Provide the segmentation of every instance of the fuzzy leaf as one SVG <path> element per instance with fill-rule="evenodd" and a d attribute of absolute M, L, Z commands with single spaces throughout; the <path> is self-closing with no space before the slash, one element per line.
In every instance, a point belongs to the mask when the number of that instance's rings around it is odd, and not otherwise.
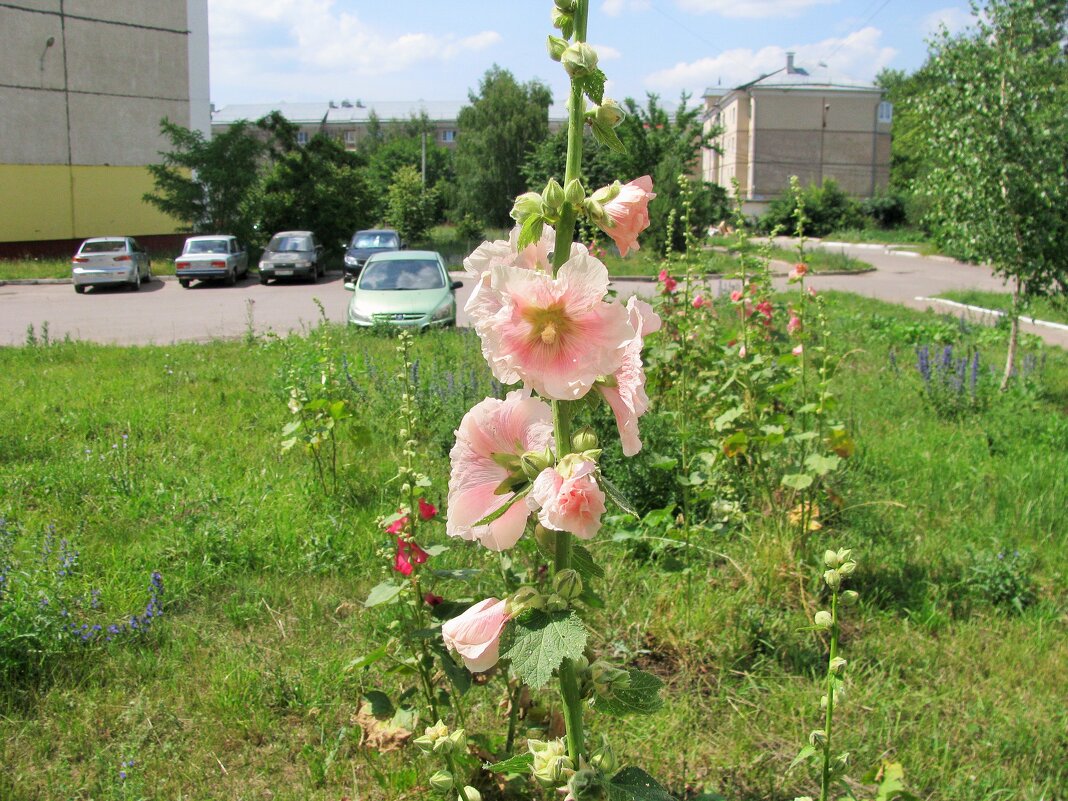
<path fill-rule="evenodd" d="M 800 751 L 791 763 L 787 769 L 787 773 L 799 764 L 817 753 L 817 749 L 811 745 L 805 745 Z"/>
<path fill-rule="evenodd" d="M 595 562 L 594 558 L 590 551 L 585 547 L 577 542 L 573 542 L 571 548 L 571 567 L 577 571 L 584 579 L 595 578 L 603 578 L 605 574 L 603 568 Z"/>
<path fill-rule="evenodd" d="M 837 469 L 841 461 L 840 457 L 834 455 L 826 456 L 815 453 L 805 459 L 805 465 L 819 476 L 822 476 Z"/>
<path fill-rule="evenodd" d="M 515 755 L 503 761 L 490 764 L 484 764 L 484 768 L 489 771 L 495 773 L 525 773 L 529 770 L 533 763 L 533 754 L 529 753 Z"/>
<path fill-rule="evenodd" d="M 627 767 L 615 774 L 607 783 L 608 797 L 611 801 L 676 801 L 676 799 L 661 786 L 645 771 L 636 767 Z"/>
<path fill-rule="evenodd" d="M 517 245 L 520 252 L 527 246 L 535 243 L 539 241 L 541 237 L 545 221 L 543 217 L 538 214 L 531 214 L 524 221 L 519 234 Z"/>
<path fill-rule="evenodd" d="M 392 717 L 396 711 L 391 699 L 384 692 L 377 690 L 371 690 L 362 695 L 369 705 L 371 713 L 374 717 L 381 719 L 386 719 Z"/>
<path fill-rule="evenodd" d="M 395 584 L 392 581 L 386 580 L 375 586 L 370 592 L 364 603 L 365 609 L 393 601 L 400 593 L 404 589 L 404 585 Z"/>
<path fill-rule="evenodd" d="M 532 490 L 532 484 L 528 484 L 525 488 L 516 493 L 514 497 L 495 511 L 487 515 L 472 525 L 474 526 L 481 526 L 490 524 L 501 517 L 517 502 L 523 499 Z"/>
<path fill-rule="evenodd" d="M 803 473 L 797 474 L 788 474 L 783 476 L 781 480 L 782 485 L 792 488 L 799 491 L 804 490 L 812 484 L 814 479 L 811 475 Z"/>
<path fill-rule="evenodd" d="M 502 657 L 510 660 L 513 668 L 523 681 L 533 689 L 539 689 L 548 683 L 553 673 L 565 658 L 576 659 L 583 655 L 588 633 L 581 621 L 572 611 L 565 611 L 549 613 L 536 610 L 514 621 L 506 629 L 501 642 Z"/>
<path fill-rule="evenodd" d="M 663 684 L 662 680 L 654 675 L 631 667 L 628 671 L 631 683 L 627 687 L 613 691 L 609 696 L 597 696 L 594 707 L 599 711 L 618 716 L 630 714 L 650 714 L 662 708 L 663 700 L 659 694 Z"/>
<path fill-rule="evenodd" d="M 365 668 L 385 657 L 387 654 L 386 646 L 383 645 L 369 653 L 354 659 L 347 664 L 344 672 L 348 672 Z"/>
<path fill-rule="evenodd" d="M 634 507 L 617 486 L 601 473 L 599 476 L 599 483 L 607 496 L 623 511 L 634 516 L 636 518 L 640 517 Z"/>
<path fill-rule="evenodd" d="M 624 155 L 628 152 L 626 147 L 616 132 L 614 128 L 610 126 L 595 120 L 590 127 L 596 140 L 609 149 L 613 151 Z"/>
<path fill-rule="evenodd" d="M 604 90 L 606 81 L 606 76 L 602 70 L 598 69 L 588 75 L 581 78 L 577 82 L 581 87 L 584 94 L 595 104 L 600 105 L 603 101 Z"/>

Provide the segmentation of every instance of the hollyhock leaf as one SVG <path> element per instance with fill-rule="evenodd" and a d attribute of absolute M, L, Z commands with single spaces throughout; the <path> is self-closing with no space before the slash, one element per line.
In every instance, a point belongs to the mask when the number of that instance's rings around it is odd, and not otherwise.
<path fill-rule="evenodd" d="M 430 557 L 435 557 L 440 555 L 448 550 L 448 546 L 439 544 L 424 548 L 424 552 Z"/>
<path fill-rule="evenodd" d="M 431 643 L 431 647 L 442 666 L 443 671 L 456 691 L 461 695 L 465 694 L 471 687 L 471 675 L 465 667 L 456 663 L 441 640 Z"/>
<path fill-rule="evenodd" d="M 615 129 L 601 122 L 595 120 L 591 126 L 592 132 L 595 138 L 599 142 L 613 151 L 624 155 L 628 152 L 625 145 L 617 134 Z"/>
<path fill-rule="evenodd" d="M 595 69 L 594 71 L 576 81 L 581 87 L 584 94 L 594 103 L 599 105 L 603 102 L 605 85 L 607 79 L 605 73 L 599 69 Z"/>
<path fill-rule="evenodd" d="M 599 484 L 604 491 L 608 498 L 612 500 L 622 511 L 635 517 L 640 518 L 632 503 L 626 498 L 622 491 L 602 474 L 599 477 Z"/>
<path fill-rule="evenodd" d="M 513 670 L 531 689 L 539 689 L 545 686 L 564 659 L 577 659 L 583 655 L 587 637 L 587 631 L 581 620 L 571 610 L 551 613 L 535 610 L 507 627 L 502 638 L 502 658 L 510 659 Z"/>
<path fill-rule="evenodd" d="M 812 475 L 802 473 L 797 474 L 788 474 L 783 476 L 781 480 L 782 485 L 800 491 L 810 487 L 814 480 Z"/>
<path fill-rule="evenodd" d="M 349 672 L 362 669 L 370 666 L 383 658 L 387 655 L 387 650 L 385 646 L 381 646 L 367 654 L 352 660 L 345 668 L 345 672 Z"/>
<path fill-rule="evenodd" d="M 416 641 L 435 639 L 439 636 L 440 633 L 438 629 L 432 628 L 420 628 L 409 632 L 404 635 L 409 639 Z"/>
<path fill-rule="evenodd" d="M 524 774 L 528 772 L 533 764 L 534 757 L 530 752 L 512 756 L 508 759 L 494 763 L 484 763 L 483 766 L 485 770 L 495 773 L 506 774 Z"/>
<path fill-rule="evenodd" d="M 540 215 L 530 215 L 522 224 L 518 238 L 517 247 L 520 252 L 528 246 L 534 244 L 540 241 L 545 221 Z"/>
<path fill-rule="evenodd" d="M 669 471 L 674 470 L 679 460 L 671 457 L 658 457 L 651 461 L 649 466 L 653 469 Z"/>
<path fill-rule="evenodd" d="M 382 582 L 374 587 L 370 592 L 364 603 L 365 609 L 390 602 L 397 598 L 404 586 L 387 580 Z"/>
<path fill-rule="evenodd" d="M 438 578 L 466 581 L 476 578 L 482 573 L 482 569 L 466 568 L 461 568 L 457 569 L 434 569 L 431 574 Z"/>
<path fill-rule="evenodd" d="M 737 406 L 725 412 L 716 418 L 714 425 L 716 431 L 723 431 L 735 420 L 745 413 L 745 409 L 741 406 Z"/>
<path fill-rule="evenodd" d="M 396 710 L 391 700 L 384 692 L 376 690 L 364 692 L 362 697 L 368 702 L 371 712 L 376 718 L 383 719 L 391 718 L 395 714 Z"/>
<path fill-rule="evenodd" d="M 817 750 L 815 746 L 809 745 L 805 745 L 800 751 L 791 763 L 787 769 L 787 773 L 802 762 L 817 754 Z"/>
<path fill-rule="evenodd" d="M 643 770 L 636 767 L 628 767 L 621 770 L 608 780 L 606 785 L 609 801 L 676 801 L 675 797 L 666 791 L 659 783 Z"/>
<path fill-rule="evenodd" d="M 840 457 L 834 455 L 826 456 L 819 454 L 811 454 L 805 461 L 805 466 L 814 471 L 817 475 L 822 476 L 837 469 L 841 461 Z"/>
<path fill-rule="evenodd" d="M 605 574 L 604 569 L 596 563 L 593 556 L 589 550 L 579 543 L 573 542 L 571 552 L 571 567 L 577 571 L 584 578 L 603 578 Z"/>
<path fill-rule="evenodd" d="M 631 680 L 626 687 L 611 690 L 610 694 L 597 696 L 594 706 L 598 711 L 617 716 L 632 714 L 650 714 L 659 710 L 663 705 L 663 700 L 660 695 L 660 691 L 663 686 L 663 681 L 654 675 L 631 667 L 628 671 Z"/>

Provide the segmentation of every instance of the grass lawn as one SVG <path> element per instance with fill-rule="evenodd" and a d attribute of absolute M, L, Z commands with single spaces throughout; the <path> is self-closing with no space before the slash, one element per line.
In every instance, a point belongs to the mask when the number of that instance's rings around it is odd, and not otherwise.
<path fill-rule="evenodd" d="M 954 290 L 941 293 L 936 296 L 961 303 L 1007 312 L 1011 309 L 1012 303 L 1011 293 L 988 292 L 977 290 Z M 1023 315 L 1050 322 L 1068 324 L 1068 304 L 1062 302 L 1058 304 L 1047 298 L 1035 298 Z"/>
<path fill-rule="evenodd" d="M 71 278 L 71 259 L 25 259 L 10 259 L 0 260 L 0 280 L 51 278 Z M 153 275 L 175 275 L 175 267 L 173 258 L 153 255 L 151 261 L 151 268 Z"/>
<path fill-rule="evenodd" d="M 899 245 L 915 250 L 923 255 L 932 255 L 940 253 L 939 249 L 922 230 L 911 228 L 896 228 L 892 229 L 870 228 L 848 229 L 832 231 L 821 239 L 832 242 L 869 243 L 892 245 Z"/>
<path fill-rule="evenodd" d="M 389 575 L 395 544 L 377 522 L 396 508 L 395 463 L 405 448 L 397 420 L 399 355 L 391 338 L 326 326 L 304 337 L 141 348 L 69 343 L 0 349 L 0 392 L 7 402 L 0 437 L 0 623 L 0 799 L 300 799 L 309 801 L 427 799 L 431 762 L 411 748 L 393 751 L 370 746 L 357 718 L 363 692 L 395 689 L 404 671 L 356 662 L 386 640 L 392 607 L 362 608 L 369 590 Z M 626 722 L 591 714 L 592 733 L 611 732 L 623 765 L 635 759 L 682 798 L 783 801 L 819 790 L 811 773 L 786 768 L 818 721 L 823 640 L 806 629 L 825 547 L 852 547 L 860 565 L 850 584 L 862 595 L 843 632 L 843 652 L 851 665 L 835 738 L 853 756 L 849 776 L 858 781 L 885 758 L 902 763 L 910 791 L 929 801 L 1062 798 L 1068 783 L 1068 632 L 1064 626 L 1068 585 L 1068 355 L 1056 348 L 1039 352 L 1028 383 L 965 416 L 941 417 L 927 401 L 913 363 L 915 344 L 946 343 L 995 367 L 1004 350 L 992 333 L 963 331 L 957 321 L 828 292 L 833 341 L 852 352 L 834 386 L 858 449 L 834 487 L 843 503 L 797 554 L 758 509 L 702 536 L 685 572 L 656 541 L 612 536 L 627 525 L 613 521 L 588 545 L 607 568 L 597 590 L 610 604 L 594 616 L 590 649 L 655 673 L 666 682 L 664 710 Z M 496 388 L 471 332 L 447 331 L 417 338 L 411 375 L 421 423 L 415 435 L 429 500 L 443 509 L 454 429 L 467 409 Z M 329 461 L 322 474 L 300 446 L 283 453 L 290 387 L 316 387 L 325 375 L 359 411 L 352 427 L 339 430 L 336 491 Z M 423 545 L 443 544 L 434 591 L 452 598 L 481 598 L 498 588 L 502 571 L 541 562 L 527 540 L 509 559 L 446 537 L 439 524 Z M 619 482 L 651 507 L 671 503 L 671 484 L 656 465 L 674 449 L 672 410 L 654 408 L 642 421 L 645 448 Z M 164 613 L 145 634 L 59 648 L 60 602 L 80 623 L 114 625 L 145 608 L 151 571 L 162 573 Z M 502 731 L 504 682 L 498 675 L 466 697 L 469 732 Z M 486 784 L 484 799 L 510 798 Z"/>
<path fill-rule="evenodd" d="M 656 276 L 665 266 L 663 257 L 642 250 L 623 258 L 612 253 L 603 258 L 611 276 Z M 814 248 L 805 252 L 812 273 L 839 272 L 857 272 L 872 269 L 872 264 L 841 253 L 827 252 Z M 692 260 L 692 269 L 698 272 L 724 275 L 735 272 L 739 269 L 736 258 L 729 253 L 719 250 L 704 250 Z M 797 251 L 781 248 L 771 248 L 768 252 L 769 258 L 791 265 L 797 261 Z M 687 261 L 680 258 L 668 267 L 673 274 L 684 274 L 687 270 Z M 783 266 L 779 271 L 784 272 L 787 268 Z"/>

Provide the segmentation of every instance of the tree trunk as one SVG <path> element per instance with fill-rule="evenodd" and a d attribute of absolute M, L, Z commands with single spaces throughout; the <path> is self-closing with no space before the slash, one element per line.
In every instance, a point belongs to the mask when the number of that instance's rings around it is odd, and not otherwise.
<path fill-rule="evenodd" d="M 1016 358 L 1019 336 L 1020 296 L 1020 281 L 1017 277 L 1013 294 L 1011 310 L 1011 321 L 1006 363 L 1002 381 L 1000 387 L 1001 391 L 1006 391 L 1015 369 Z"/>

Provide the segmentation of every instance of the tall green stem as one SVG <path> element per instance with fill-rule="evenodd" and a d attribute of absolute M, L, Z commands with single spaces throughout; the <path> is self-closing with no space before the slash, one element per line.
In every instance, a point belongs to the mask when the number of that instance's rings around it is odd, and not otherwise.
<path fill-rule="evenodd" d="M 831 603 L 831 611 L 832 621 L 830 633 L 830 647 L 829 664 L 826 682 L 826 692 L 827 702 L 824 728 L 825 736 L 820 801 L 827 801 L 829 792 L 831 773 L 830 766 L 832 743 L 832 734 L 834 699 L 834 672 L 833 665 L 837 656 L 838 636 L 838 621 L 837 616 L 838 590 L 832 592 Z"/>
<path fill-rule="evenodd" d="M 568 753 L 576 765 L 584 751 L 582 707 L 577 671 L 571 660 L 565 658 L 558 671 L 566 732 Z M 582 89 L 573 79 L 571 84 L 566 162 L 564 184 L 581 176 L 585 102 Z M 569 259 L 577 218 L 576 212 L 566 205 L 557 226 L 553 261 L 554 273 Z M 553 400 L 554 437 L 558 460 L 571 452 L 571 410 L 568 402 Z M 554 565 L 554 573 L 569 568 L 571 561 L 571 533 L 557 531 Z M 589 0 L 577 0 L 574 12 L 575 42 L 586 42 L 589 5 Z"/>

